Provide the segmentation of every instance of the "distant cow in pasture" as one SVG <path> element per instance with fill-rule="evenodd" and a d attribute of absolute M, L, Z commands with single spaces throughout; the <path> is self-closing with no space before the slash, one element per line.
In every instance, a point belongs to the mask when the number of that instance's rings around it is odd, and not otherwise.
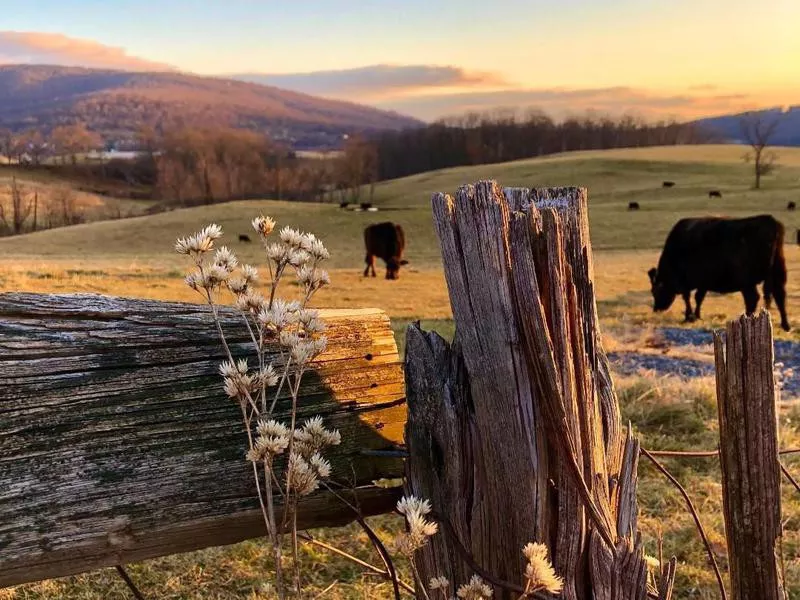
<path fill-rule="evenodd" d="M 710 190 L 708 193 L 708 197 L 711 198 L 722 198 L 722 194 L 720 190 Z"/>
<path fill-rule="evenodd" d="M 360 207 L 363 211 L 368 211 L 371 207 L 372 209 L 372 204 L 370 203 L 362 203 L 361 202 Z"/>
<path fill-rule="evenodd" d="M 629 202 L 628 206 L 628 210 L 630 211 L 635 210 L 639 210 L 640 208 L 640 206 L 638 202 Z"/>
<path fill-rule="evenodd" d="M 344 202 L 340 202 L 339 207 L 342 209 L 347 209 L 350 204 L 349 202 L 343 201 Z"/>
<path fill-rule="evenodd" d="M 671 181 L 663 181 L 662 183 L 662 187 L 665 188 L 671 188 L 675 186 L 675 182 Z"/>
<path fill-rule="evenodd" d="M 794 201 L 790 201 L 787 205 L 787 210 L 792 211 L 796 210 L 796 204 Z"/>
<path fill-rule="evenodd" d="M 780 315 L 782 329 L 790 330 L 785 308 L 787 271 L 783 252 L 784 226 L 768 214 L 740 219 L 709 217 L 680 219 L 668 234 L 657 268 L 649 269 L 654 312 L 659 312 L 668 310 L 679 293 L 685 302 L 685 320 L 689 322 L 700 318 L 700 307 L 708 291 L 724 294 L 740 291 L 744 297 L 746 314 L 754 314 L 760 296 L 756 286 L 763 282 L 764 303 L 768 309 L 774 296 Z M 695 289 L 695 311 L 691 310 L 690 293 Z"/>
<path fill-rule="evenodd" d="M 386 264 L 386 279 L 398 279 L 400 267 L 409 263 L 402 258 L 405 248 L 405 237 L 402 227 L 391 222 L 384 222 L 367 226 L 364 231 L 364 237 L 366 252 L 364 277 L 368 276 L 371 271 L 372 278 L 376 276 L 375 267 L 375 258 L 381 258 Z"/>
<path fill-rule="evenodd" d="M 239 241 L 242 242 L 250 243 L 251 241 L 250 237 L 248 235 L 244 234 L 240 234 L 238 237 Z"/>

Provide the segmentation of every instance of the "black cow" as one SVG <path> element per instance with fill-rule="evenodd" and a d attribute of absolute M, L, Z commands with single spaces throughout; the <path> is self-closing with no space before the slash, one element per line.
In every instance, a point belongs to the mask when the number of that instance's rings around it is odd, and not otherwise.
<path fill-rule="evenodd" d="M 360 207 L 363 211 L 366 211 L 372 207 L 372 204 L 370 203 L 362 203 L 361 202 Z"/>
<path fill-rule="evenodd" d="M 740 219 L 732 219 L 713 217 L 680 219 L 668 234 L 657 268 L 648 271 L 654 300 L 653 309 L 657 312 L 668 310 L 679 293 L 685 302 L 685 320 L 690 321 L 700 318 L 700 307 L 707 292 L 725 293 L 742 292 L 747 314 L 754 314 L 759 300 L 757 285 L 763 282 L 763 293 L 766 307 L 769 308 L 773 296 L 781 316 L 781 326 L 786 332 L 790 330 L 785 308 L 786 265 L 783 252 L 784 226 L 768 214 Z M 697 290 L 695 297 L 696 310 L 691 311 L 690 296 L 691 290 Z"/>
<path fill-rule="evenodd" d="M 639 210 L 640 208 L 640 206 L 638 202 L 630 202 L 628 205 L 628 210 Z"/>
<path fill-rule="evenodd" d="M 787 210 L 792 211 L 794 211 L 796 208 L 796 204 L 794 201 L 790 201 L 787 205 Z"/>
<path fill-rule="evenodd" d="M 350 204 L 349 202 L 343 201 L 342 203 L 341 201 L 339 207 L 342 209 L 346 209 Z"/>
<path fill-rule="evenodd" d="M 367 277 L 370 272 L 375 278 L 375 258 L 381 258 L 386 264 L 386 279 L 398 279 L 400 267 L 409 263 L 402 258 L 405 248 L 405 237 L 402 227 L 391 222 L 385 222 L 367 226 L 364 231 L 364 238 L 366 249 L 366 267 L 363 277 Z"/>
<path fill-rule="evenodd" d="M 675 186 L 675 182 L 671 181 L 663 181 L 662 183 L 662 187 L 667 188 L 671 188 Z"/>
<path fill-rule="evenodd" d="M 717 190 L 710 190 L 708 193 L 708 197 L 711 198 L 722 198 L 722 194 L 721 191 Z"/>
<path fill-rule="evenodd" d="M 239 241 L 248 243 L 252 241 L 251 240 L 249 236 L 245 234 L 240 234 L 239 237 Z"/>

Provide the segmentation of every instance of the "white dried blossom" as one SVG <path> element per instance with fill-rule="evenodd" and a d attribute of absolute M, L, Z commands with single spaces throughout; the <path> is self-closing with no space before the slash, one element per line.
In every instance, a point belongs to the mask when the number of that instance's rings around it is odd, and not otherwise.
<path fill-rule="evenodd" d="M 306 249 L 316 261 L 320 261 L 328 259 L 331 255 L 324 245 L 321 240 L 314 238 L 311 243 L 310 246 Z"/>
<path fill-rule="evenodd" d="M 256 430 L 259 435 L 279 437 L 284 437 L 289 438 L 289 429 L 283 424 L 273 419 L 265 420 L 261 419 L 259 422 Z"/>
<path fill-rule="evenodd" d="M 307 288 L 315 291 L 324 286 L 330 284 L 330 279 L 327 271 L 306 264 L 297 270 L 297 279 L 299 283 Z"/>
<path fill-rule="evenodd" d="M 238 260 L 234 253 L 229 249 L 227 247 L 223 246 L 216 251 L 214 259 L 214 265 L 222 268 L 229 273 L 232 273 L 238 264 Z"/>
<path fill-rule="evenodd" d="M 224 267 L 214 264 L 204 274 L 202 286 L 207 289 L 214 289 L 227 281 L 230 273 Z"/>
<path fill-rule="evenodd" d="M 331 470 L 331 466 L 329 462 L 323 458 L 321 454 L 314 452 L 309 459 L 309 463 L 320 479 L 324 479 L 330 476 Z"/>
<path fill-rule="evenodd" d="M 426 499 L 420 499 L 412 495 L 413 496 L 403 496 L 398 502 L 396 506 L 397 510 L 402 514 L 407 516 L 413 514 L 428 515 L 432 510 L 430 502 Z"/>
<path fill-rule="evenodd" d="M 280 298 L 274 299 L 271 307 L 265 307 L 260 310 L 258 314 L 258 319 L 263 327 L 280 332 L 288 326 L 296 322 L 296 312 L 291 310 L 288 304 Z"/>
<path fill-rule="evenodd" d="M 246 293 L 248 289 L 248 285 L 246 281 L 240 278 L 232 278 L 227 281 L 227 285 L 229 290 L 234 294 L 239 295 Z"/>
<path fill-rule="evenodd" d="M 191 288 L 195 290 L 199 290 L 202 286 L 203 276 L 198 272 L 192 272 L 185 277 L 185 283 Z"/>
<path fill-rule="evenodd" d="M 280 334 L 279 341 L 281 345 L 285 347 L 290 349 L 302 342 L 302 338 L 295 333 L 290 332 L 286 331 L 282 331 Z"/>
<path fill-rule="evenodd" d="M 333 446 L 341 444 L 341 434 L 337 429 L 329 430 L 325 428 L 321 417 L 316 416 L 306 420 L 302 428 L 295 430 L 294 435 L 295 442 L 299 452 L 304 456 L 308 457 L 328 446 Z"/>
<path fill-rule="evenodd" d="M 283 244 L 277 243 L 273 243 L 266 248 L 266 252 L 269 259 L 279 264 L 284 262 L 288 259 L 291 249 Z"/>
<path fill-rule="evenodd" d="M 260 293 L 249 289 L 245 294 L 239 296 L 236 301 L 236 305 L 238 309 L 244 312 L 249 312 L 258 314 L 266 304 L 266 301 Z"/>
<path fill-rule="evenodd" d="M 264 368 L 257 374 L 258 386 L 262 384 L 267 387 L 271 387 L 276 386 L 280 378 L 275 370 L 272 365 L 268 365 Z"/>
<path fill-rule="evenodd" d="M 263 238 L 270 234 L 273 230 L 275 226 L 275 221 L 271 218 L 262 215 L 252 220 L 252 226 Z"/>
<path fill-rule="evenodd" d="M 646 565 L 648 569 L 653 571 L 660 572 L 661 570 L 661 565 L 660 561 L 656 558 L 648 554 L 644 554 L 644 560 Z"/>
<path fill-rule="evenodd" d="M 225 377 L 224 382 L 224 390 L 227 396 L 231 398 L 241 398 L 241 390 L 238 384 L 238 379 L 235 377 Z"/>
<path fill-rule="evenodd" d="M 238 374 L 238 370 L 236 366 L 231 361 L 227 360 L 220 364 L 219 371 L 222 376 L 226 378 L 235 378 Z"/>
<path fill-rule="evenodd" d="M 295 452 L 292 452 L 289 457 L 287 473 L 287 485 L 290 491 L 300 496 L 309 495 L 319 487 L 319 480 L 314 470 L 302 456 Z"/>
<path fill-rule="evenodd" d="M 287 226 L 280 230 L 279 236 L 282 242 L 291 248 L 300 249 L 305 239 L 303 234 L 297 230 Z"/>
<path fill-rule="evenodd" d="M 291 265 L 298 270 L 309 263 L 312 259 L 311 255 L 304 250 L 300 249 L 294 249 L 294 248 L 289 251 L 287 262 Z"/>
<path fill-rule="evenodd" d="M 211 224 L 199 232 L 185 238 L 181 238 L 176 241 L 175 248 L 176 252 L 187 255 L 192 254 L 201 254 L 210 251 L 213 247 L 213 241 L 222 236 L 222 228 L 215 224 Z"/>
<path fill-rule="evenodd" d="M 525 572 L 525 576 L 528 581 L 527 589 L 531 592 L 539 592 L 544 591 L 552 594 L 556 594 L 560 593 L 563 587 L 563 579 L 557 576 L 553 566 L 548 557 L 548 550 L 546 545 L 541 543 L 528 543 L 523 549 L 523 553 L 528 561 Z"/>
<path fill-rule="evenodd" d="M 240 374 L 245 375 L 248 371 L 248 367 L 247 360 L 245 359 L 239 359 L 236 364 L 237 370 Z"/>
<path fill-rule="evenodd" d="M 460 585 L 456 595 L 464 600 L 481 600 L 491 598 L 493 593 L 491 587 L 485 583 L 481 577 L 477 575 L 473 575 L 468 584 Z"/>
<path fill-rule="evenodd" d="M 429 584 L 429 589 L 433 591 L 438 590 L 446 590 L 449 585 L 449 580 L 445 577 L 441 576 L 431 578 Z"/>
<path fill-rule="evenodd" d="M 241 266 L 241 274 L 244 281 L 248 284 L 258 281 L 259 277 L 258 270 L 254 267 L 248 264 L 246 264 Z"/>

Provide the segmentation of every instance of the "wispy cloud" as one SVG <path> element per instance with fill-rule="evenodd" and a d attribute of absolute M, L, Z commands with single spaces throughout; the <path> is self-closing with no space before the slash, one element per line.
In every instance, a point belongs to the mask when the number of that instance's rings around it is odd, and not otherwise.
<path fill-rule="evenodd" d="M 389 98 L 377 103 L 379 107 L 393 109 L 428 121 L 447 115 L 489 111 L 499 108 L 508 108 L 520 111 L 538 109 L 558 118 L 590 111 L 615 116 L 630 114 L 650 119 L 670 117 L 685 119 L 718 114 L 745 109 L 759 104 L 758 98 L 742 94 L 660 93 L 656 91 L 626 87 L 610 87 L 606 88 L 570 89 L 559 88 L 543 89 L 510 89 L 487 92 L 472 92 L 437 94 L 426 94 L 400 98 Z"/>
<path fill-rule="evenodd" d="M 110 46 L 91 40 L 70 37 L 60 34 L 36 32 L 0 31 L 0 64 L 48 64 L 143 71 L 159 70 L 157 71 L 174 70 L 172 66 L 159 62 L 151 61 L 130 55 L 124 48 Z"/>
<path fill-rule="evenodd" d="M 305 93 L 352 100 L 356 100 L 360 97 L 372 100 L 390 97 L 398 97 L 433 89 L 495 89 L 509 87 L 509 83 L 499 74 L 489 72 L 471 71 L 455 66 L 423 65 L 371 65 L 358 68 L 286 74 L 237 74 L 230 77 L 247 81 L 281 87 Z"/>

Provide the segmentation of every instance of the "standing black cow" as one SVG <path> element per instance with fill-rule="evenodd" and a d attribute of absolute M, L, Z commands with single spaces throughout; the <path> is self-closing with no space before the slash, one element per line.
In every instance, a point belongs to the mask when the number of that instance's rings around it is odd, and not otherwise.
<path fill-rule="evenodd" d="M 755 312 L 759 299 L 757 285 L 763 282 L 764 301 L 768 309 L 774 296 L 781 318 L 781 326 L 786 332 L 790 330 L 785 308 L 786 265 L 783 252 L 784 226 L 768 214 L 740 219 L 732 219 L 712 217 L 683 219 L 677 222 L 668 236 L 657 267 L 648 272 L 656 312 L 668 310 L 679 293 L 684 298 L 686 322 L 700 318 L 700 307 L 707 292 L 728 293 L 739 291 L 743 294 L 747 315 Z M 697 290 L 695 297 L 696 310 L 691 311 L 690 296 L 692 290 Z"/>
<path fill-rule="evenodd" d="M 794 201 L 790 201 L 787 205 L 787 210 L 792 211 L 796 210 L 796 204 Z"/>
<path fill-rule="evenodd" d="M 638 202 L 629 202 L 628 206 L 628 210 L 639 210 L 640 208 L 640 206 Z"/>
<path fill-rule="evenodd" d="M 364 238 L 366 249 L 366 268 L 364 272 L 366 278 L 370 272 L 375 278 L 375 257 L 380 258 L 386 262 L 386 279 L 398 279 L 400 267 L 409 263 L 402 258 L 405 248 L 405 237 L 402 227 L 391 222 L 384 222 L 367 226 L 364 231 Z"/>
<path fill-rule="evenodd" d="M 662 183 L 662 187 L 666 188 L 670 188 L 675 186 L 675 182 L 671 181 L 663 181 Z"/>
<path fill-rule="evenodd" d="M 711 198 L 722 198 L 722 194 L 720 190 L 710 190 L 708 193 L 708 197 Z"/>

